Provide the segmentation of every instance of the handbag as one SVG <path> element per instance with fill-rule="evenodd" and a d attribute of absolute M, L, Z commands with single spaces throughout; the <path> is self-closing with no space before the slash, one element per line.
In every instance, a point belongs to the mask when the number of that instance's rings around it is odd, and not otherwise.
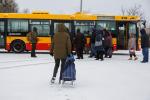
<path fill-rule="evenodd" d="M 101 46 L 102 45 L 102 41 L 96 41 L 95 44 L 95 46 Z"/>

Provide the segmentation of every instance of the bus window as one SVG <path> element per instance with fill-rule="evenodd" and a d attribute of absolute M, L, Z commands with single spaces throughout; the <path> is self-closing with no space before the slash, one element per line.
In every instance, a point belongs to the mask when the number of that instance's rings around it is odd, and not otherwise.
<path fill-rule="evenodd" d="M 136 24 L 134 23 L 129 23 L 129 36 L 132 32 L 132 34 L 136 34 Z"/>
<path fill-rule="evenodd" d="M 115 28 L 115 21 L 98 21 L 97 24 L 97 28 L 101 29 L 114 30 L 115 30 L 116 26 Z"/>
<path fill-rule="evenodd" d="M 71 32 L 71 25 L 72 24 L 68 23 L 63 22 L 65 23 L 58 22 L 55 22 L 54 25 L 54 33 L 58 32 L 58 29 L 55 29 L 58 27 L 56 27 L 59 23 L 60 25 L 60 23 L 65 25 L 65 27 L 69 29 L 69 32 Z"/>
<path fill-rule="evenodd" d="M 82 33 L 86 36 L 90 36 L 92 31 L 91 32 L 92 28 L 96 27 L 95 26 L 95 22 L 93 21 L 75 21 L 74 23 L 75 27 L 75 31 L 76 31 L 78 30 L 76 29 L 80 29 L 81 33 Z M 75 33 L 76 33 L 77 32 L 75 32 Z"/>
<path fill-rule="evenodd" d="M 0 21 L 0 47 L 4 47 L 4 21 Z"/>
<path fill-rule="evenodd" d="M 116 25 L 115 21 L 98 21 L 97 24 L 96 28 L 101 30 L 105 29 L 111 32 L 112 36 L 112 37 L 116 37 Z"/>
<path fill-rule="evenodd" d="M 35 27 L 37 28 L 38 36 L 49 36 L 50 34 L 50 21 L 48 20 L 32 20 L 30 24 L 31 24 L 31 29 L 32 31 L 34 26 Z"/>
<path fill-rule="evenodd" d="M 0 32 L 4 32 L 4 22 L 2 21 L 0 21 Z"/>
<path fill-rule="evenodd" d="M 8 29 L 9 35 L 19 35 L 18 33 L 20 33 L 21 36 L 21 32 L 28 32 L 28 20 L 19 20 L 11 19 L 9 20 L 8 21 Z M 12 33 L 13 33 L 14 34 L 12 34 Z M 15 34 L 15 33 L 16 33 L 17 34 Z"/>

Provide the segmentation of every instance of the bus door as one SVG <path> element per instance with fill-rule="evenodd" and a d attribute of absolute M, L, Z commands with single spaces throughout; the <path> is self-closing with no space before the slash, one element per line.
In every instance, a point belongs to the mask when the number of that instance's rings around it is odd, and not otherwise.
<path fill-rule="evenodd" d="M 134 36 L 136 39 L 136 48 L 139 49 L 140 47 L 139 48 L 140 44 L 138 43 L 139 35 L 139 34 L 137 26 L 137 22 L 129 22 L 128 25 L 128 35 L 129 33 L 128 38 L 129 39 L 130 34 L 134 34 Z"/>
<path fill-rule="evenodd" d="M 4 31 L 5 29 L 4 28 L 5 24 L 3 20 L 0 20 L 0 48 L 4 48 L 5 46 L 5 36 Z"/>
<path fill-rule="evenodd" d="M 117 49 L 122 49 L 120 50 L 127 49 L 128 45 L 128 23 L 126 22 L 117 22 L 117 34 L 118 32 L 117 39 Z"/>

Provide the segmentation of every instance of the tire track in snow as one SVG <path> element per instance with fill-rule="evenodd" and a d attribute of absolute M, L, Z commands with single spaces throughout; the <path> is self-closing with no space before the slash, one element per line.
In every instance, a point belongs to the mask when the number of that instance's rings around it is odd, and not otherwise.
<path fill-rule="evenodd" d="M 10 69 L 19 68 L 23 68 L 35 65 L 40 65 L 53 63 L 55 62 L 45 62 L 43 63 L 37 63 L 27 64 L 23 64 L 11 66 L 5 67 L 0 67 L 0 70 Z"/>

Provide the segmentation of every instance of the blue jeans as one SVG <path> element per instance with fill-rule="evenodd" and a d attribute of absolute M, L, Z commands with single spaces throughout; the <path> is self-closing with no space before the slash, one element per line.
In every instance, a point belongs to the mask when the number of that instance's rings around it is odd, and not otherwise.
<path fill-rule="evenodd" d="M 148 62 L 149 58 L 149 48 L 147 46 L 146 48 L 142 48 L 143 60 L 144 62 Z"/>

